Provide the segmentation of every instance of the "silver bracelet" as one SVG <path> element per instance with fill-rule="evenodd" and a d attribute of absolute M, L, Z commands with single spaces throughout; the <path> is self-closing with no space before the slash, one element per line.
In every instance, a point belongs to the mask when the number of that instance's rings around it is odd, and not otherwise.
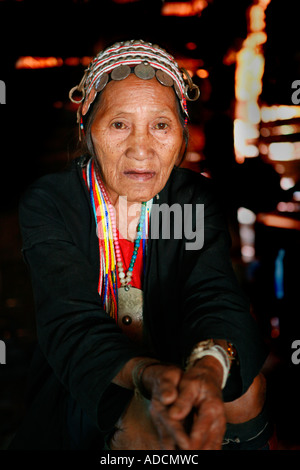
<path fill-rule="evenodd" d="M 186 370 L 190 369 L 196 361 L 202 358 L 207 355 L 215 357 L 221 364 L 223 369 L 223 377 L 221 389 L 225 387 L 227 379 L 229 374 L 231 363 L 229 358 L 227 354 L 223 348 L 219 345 L 215 344 L 212 340 L 207 340 L 201 342 L 196 345 L 188 359 L 187 363 Z"/>

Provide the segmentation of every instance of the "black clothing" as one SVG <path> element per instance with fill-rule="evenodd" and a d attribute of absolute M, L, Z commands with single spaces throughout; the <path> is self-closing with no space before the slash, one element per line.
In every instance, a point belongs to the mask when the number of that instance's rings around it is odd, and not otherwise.
<path fill-rule="evenodd" d="M 38 345 L 31 370 L 28 413 L 13 443 L 11 448 L 34 449 L 58 449 L 69 448 L 69 435 L 66 422 L 71 397 L 99 430 L 99 437 L 109 432 L 132 395 L 132 392 L 110 383 L 128 360 L 135 356 L 148 354 L 182 366 L 194 345 L 201 340 L 212 338 L 226 339 L 234 344 L 238 352 L 241 384 L 238 394 L 244 393 L 260 370 L 267 356 L 255 322 L 249 312 L 248 302 L 241 292 L 232 269 L 229 253 L 230 240 L 220 208 L 214 197 L 212 180 L 185 169 L 174 169 L 165 187 L 152 203 L 161 205 L 166 204 L 204 204 L 204 245 L 199 251 L 185 250 L 186 239 L 175 239 L 171 226 L 171 239 L 153 238 L 149 238 L 144 285 L 144 322 L 146 334 L 145 350 L 132 344 L 103 309 L 97 290 L 99 271 L 99 252 L 96 226 L 87 188 L 81 171 L 86 162 L 86 156 L 74 160 L 66 170 L 40 178 L 27 190 L 20 204 L 20 222 L 23 241 L 23 256 L 30 269 L 36 308 Z M 232 376 L 224 390 L 224 397 L 232 398 Z"/>

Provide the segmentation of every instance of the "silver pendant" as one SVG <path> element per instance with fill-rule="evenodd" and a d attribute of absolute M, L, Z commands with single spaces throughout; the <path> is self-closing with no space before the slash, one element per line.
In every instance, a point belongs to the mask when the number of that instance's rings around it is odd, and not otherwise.
<path fill-rule="evenodd" d="M 143 291 L 139 289 L 132 287 L 125 286 L 118 289 L 118 325 L 133 341 L 138 342 L 142 342 L 143 318 Z"/>

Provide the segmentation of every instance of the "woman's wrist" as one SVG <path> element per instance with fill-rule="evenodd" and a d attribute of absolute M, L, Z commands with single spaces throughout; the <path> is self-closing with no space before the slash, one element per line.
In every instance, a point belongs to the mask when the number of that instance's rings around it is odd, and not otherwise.
<path fill-rule="evenodd" d="M 222 389 L 224 378 L 224 370 L 220 362 L 215 357 L 207 355 L 195 361 L 192 368 L 202 375 L 208 375 L 213 378 L 213 380 L 216 384 L 218 388 Z"/>
<path fill-rule="evenodd" d="M 187 361 L 186 366 L 186 370 L 188 370 L 201 360 L 208 357 L 210 358 L 214 358 L 214 361 L 208 360 L 209 362 L 218 365 L 218 369 L 222 368 L 222 379 L 221 388 L 224 389 L 229 374 L 233 357 L 230 352 L 232 348 L 231 349 L 231 344 L 224 340 L 214 340 L 210 339 L 205 341 L 202 341 L 196 344 L 191 353 Z M 204 364 L 207 360 L 201 363 Z"/>
<path fill-rule="evenodd" d="M 133 380 L 136 391 L 145 398 L 151 400 L 154 388 L 157 390 L 158 383 L 161 383 L 161 374 L 166 372 L 166 370 L 171 371 L 171 370 L 176 371 L 176 378 L 178 374 L 178 370 L 180 370 L 180 374 L 182 374 L 182 370 L 175 365 L 170 363 L 162 362 L 156 359 L 148 359 L 150 360 L 141 361 L 141 363 L 137 365 L 133 372 Z"/>
<path fill-rule="evenodd" d="M 153 358 L 147 357 L 134 357 L 127 362 L 114 378 L 112 382 L 122 387 L 133 390 L 135 388 L 134 377 L 137 375 L 140 368 L 153 363 L 159 362 L 158 360 Z"/>
<path fill-rule="evenodd" d="M 147 389 L 143 381 L 143 375 L 146 369 L 150 367 L 155 366 L 161 365 L 160 361 L 150 358 L 145 358 L 138 362 L 133 369 L 132 374 L 132 378 L 134 389 L 141 395 L 148 399 L 152 398 L 151 397 L 151 391 Z"/>

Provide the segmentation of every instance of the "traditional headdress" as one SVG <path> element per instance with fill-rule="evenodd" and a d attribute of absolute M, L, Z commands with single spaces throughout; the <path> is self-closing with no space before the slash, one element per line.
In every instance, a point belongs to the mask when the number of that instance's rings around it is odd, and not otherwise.
<path fill-rule="evenodd" d="M 191 101 L 198 99 L 200 92 L 198 86 L 194 84 L 188 72 L 183 68 L 180 69 L 173 56 L 157 45 L 139 40 L 131 40 L 116 43 L 97 54 L 86 69 L 83 77 L 79 84 L 71 89 L 69 93 L 69 97 L 72 102 L 79 104 L 77 115 L 77 121 L 81 126 L 82 122 L 82 117 L 86 115 L 97 94 L 102 91 L 110 80 L 123 80 L 131 73 L 144 80 L 150 79 L 154 77 L 164 86 L 173 87 L 181 105 L 184 114 L 188 119 L 188 113 L 186 104 L 186 100 Z M 73 95 L 76 90 L 81 93 L 81 99 L 74 99 Z"/>

